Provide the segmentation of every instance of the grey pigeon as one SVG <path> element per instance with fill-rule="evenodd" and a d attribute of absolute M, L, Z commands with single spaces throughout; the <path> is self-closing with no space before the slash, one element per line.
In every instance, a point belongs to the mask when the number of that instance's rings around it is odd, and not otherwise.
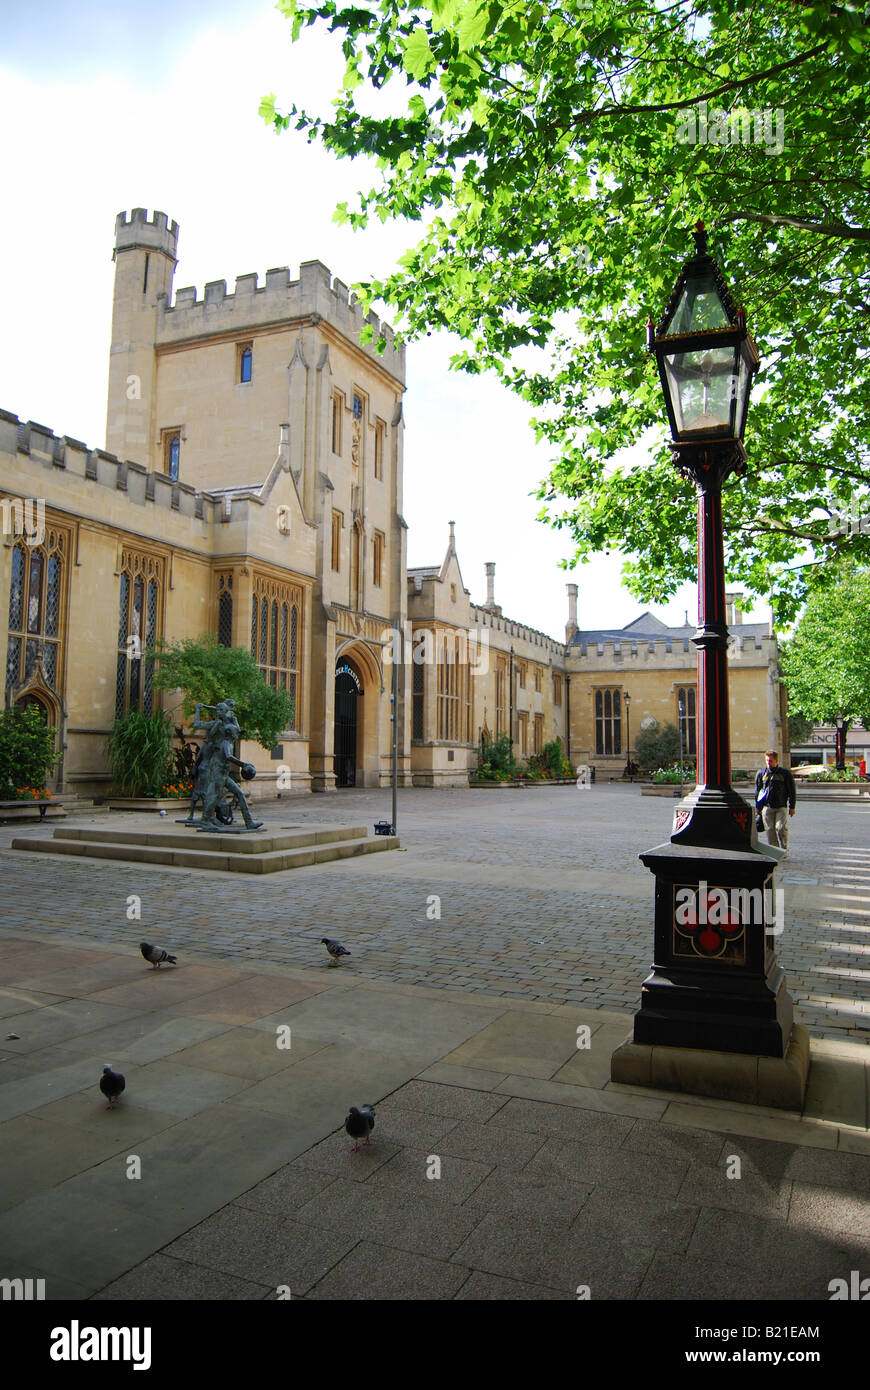
<path fill-rule="evenodd" d="M 177 961 L 175 956 L 170 954 L 165 950 L 161 948 L 153 946 L 144 941 L 140 943 L 140 950 L 143 957 L 152 964 L 152 968 L 159 968 L 162 962 L 168 962 L 174 965 Z"/>
<path fill-rule="evenodd" d="M 114 1109 L 114 1103 L 125 1089 L 126 1082 L 122 1074 L 114 1072 L 108 1064 L 103 1069 L 103 1075 L 100 1080 L 100 1089 L 109 1101 L 108 1109 Z"/>
<path fill-rule="evenodd" d="M 351 954 L 341 943 L 336 940 L 322 937 L 321 941 L 326 947 L 328 952 L 333 959 L 334 964 L 338 965 L 340 962 L 340 957 L 344 955 L 350 956 Z"/>
<path fill-rule="evenodd" d="M 366 1104 L 359 1108 L 352 1106 L 347 1117 L 345 1126 L 347 1134 L 356 1140 L 352 1151 L 359 1151 L 359 1139 L 364 1138 L 365 1143 L 369 1144 L 369 1136 L 374 1127 L 375 1121 L 375 1112 L 372 1105 Z"/>

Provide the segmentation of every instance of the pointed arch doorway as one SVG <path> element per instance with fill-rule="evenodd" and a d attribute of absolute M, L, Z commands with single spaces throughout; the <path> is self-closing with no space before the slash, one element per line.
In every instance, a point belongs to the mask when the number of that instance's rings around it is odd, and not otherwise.
<path fill-rule="evenodd" d="M 359 707 L 358 703 L 363 694 L 362 683 L 358 672 L 348 660 L 342 659 L 337 663 L 335 680 L 334 751 L 334 767 L 337 787 L 354 787 L 357 782 L 357 755 L 359 719 L 358 715 Z"/>

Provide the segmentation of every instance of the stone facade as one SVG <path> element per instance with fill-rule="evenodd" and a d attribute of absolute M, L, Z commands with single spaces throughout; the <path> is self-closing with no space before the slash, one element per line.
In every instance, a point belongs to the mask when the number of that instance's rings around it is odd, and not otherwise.
<path fill-rule="evenodd" d="M 225 644 L 250 648 L 269 681 L 294 693 L 294 724 L 270 752 L 246 743 L 242 755 L 258 767 L 253 795 L 273 795 L 281 768 L 283 794 L 388 784 L 391 773 L 393 660 L 398 664 L 398 766 L 401 785 L 465 785 L 482 737 L 510 733 L 517 752 L 527 757 L 558 737 L 571 758 L 617 776 L 625 753 L 598 752 L 595 701 L 599 690 L 630 689 L 632 731 L 645 716 L 675 723 L 676 690 L 695 684 L 695 657 L 687 629 L 666 629 L 648 614 L 618 633 L 582 632 L 576 626 L 576 586 L 569 586 L 569 622 L 564 642 L 506 618 L 494 598 L 494 565 L 487 565 L 487 600 L 475 605 L 462 580 L 452 522 L 443 564 L 408 571 L 402 510 L 404 349 L 319 261 L 306 262 L 293 280 L 287 267 L 239 277 L 229 295 L 224 281 L 173 293 L 179 226 L 161 213 L 136 209 L 117 218 L 106 451 L 0 411 L 0 614 L 0 651 L 7 703 L 37 701 L 57 731 L 63 755 L 52 787 L 91 796 L 109 787 L 105 742 L 116 714 L 132 707 L 177 711 L 179 695 L 151 690 L 151 669 L 135 644 L 212 634 Z M 732 663 L 732 762 L 756 766 L 766 746 L 783 746 L 775 639 L 763 628 L 738 628 Z"/>

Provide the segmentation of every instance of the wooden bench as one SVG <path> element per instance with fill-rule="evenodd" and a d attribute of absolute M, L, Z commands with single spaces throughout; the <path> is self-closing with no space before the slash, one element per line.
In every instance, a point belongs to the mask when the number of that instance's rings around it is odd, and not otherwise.
<path fill-rule="evenodd" d="M 63 801 L 52 798 L 50 799 L 29 799 L 0 801 L 0 813 L 7 809 L 38 808 L 40 812 L 40 821 L 44 821 L 46 817 L 46 812 L 49 807 L 58 806 L 63 806 Z"/>

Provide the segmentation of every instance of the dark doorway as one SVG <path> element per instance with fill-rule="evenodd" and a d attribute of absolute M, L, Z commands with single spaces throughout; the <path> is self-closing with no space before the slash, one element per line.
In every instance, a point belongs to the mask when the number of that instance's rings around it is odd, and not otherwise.
<path fill-rule="evenodd" d="M 359 679 L 356 673 L 345 661 L 337 667 L 335 691 L 335 731 L 334 754 L 336 782 L 337 787 L 353 787 L 356 783 L 357 720 L 358 708 L 357 703 L 362 693 Z"/>

